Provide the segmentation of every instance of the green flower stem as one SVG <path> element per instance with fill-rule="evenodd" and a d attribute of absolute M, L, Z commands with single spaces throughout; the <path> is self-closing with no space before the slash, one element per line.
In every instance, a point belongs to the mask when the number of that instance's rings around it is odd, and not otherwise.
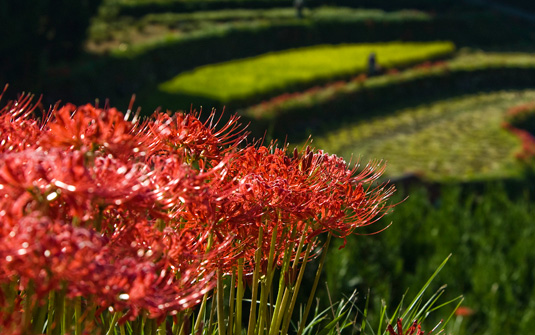
<path fill-rule="evenodd" d="M 166 335 L 166 319 L 164 319 L 162 323 L 158 326 L 157 333 L 159 335 Z"/>
<path fill-rule="evenodd" d="M 114 329 L 118 319 L 119 319 L 119 314 L 121 313 L 115 312 L 117 313 L 113 313 L 112 319 L 109 325 L 108 332 L 107 330 L 106 335 L 110 335 L 114 334 Z"/>
<path fill-rule="evenodd" d="M 97 308 L 97 307 L 94 302 L 89 302 L 92 300 L 88 299 L 87 302 L 87 306 L 85 311 L 82 317 L 82 322 L 83 324 L 86 320 L 87 321 L 91 324 L 91 323 L 95 322 L 95 316 Z"/>
<path fill-rule="evenodd" d="M 148 320 L 147 319 L 146 313 L 143 313 L 143 314 L 139 323 L 139 330 L 137 333 L 137 334 L 141 334 L 148 335 L 148 334 L 146 331 L 146 324 Z"/>
<path fill-rule="evenodd" d="M 55 299 L 55 291 L 50 291 L 49 294 L 48 302 L 47 315 L 47 326 L 46 335 L 52 335 L 53 326 L 53 322 Z"/>
<path fill-rule="evenodd" d="M 293 271 L 296 271 L 298 266 L 300 263 L 299 255 L 301 254 L 303 247 L 305 243 L 306 237 L 308 235 L 304 234 L 300 237 L 299 244 L 295 254 L 296 256 L 293 263 L 292 267 Z M 311 247 L 313 243 L 309 243 L 309 247 Z M 308 224 L 305 228 L 305 232 L 307 228 L 308 230 Z M 306 263 L 306 260 L 304 260 L 303 263 Z"/>
<path fill-rule="evenodd" d="M 125 324 L 121 324 L 119 327 L 120 331 L 120 334 L 123 335 L 127 335 L 126 333 Z"/>
<path fill-rule="evenodd" d="M 73 329 L 74 329 L 73 324 L 75 316 L 75 300 L 71 299 L 65 299 L 64 306 L 65 304 L 64 316 L 63 321 L 64 323 L 63 328 L 63 332 L 66 333 L 72 333 Z"/>
<path fill-rule="evenodd" d="M 302 319 L 300 323 L 299 328 L 297 335 L 301 335 L 304 329 L 309 312 L 312 305 L 315 294 L 319 281 L 323 266 L 325 261 L 326 255 L 331 238 L 332 235 L 329 233 L 326 241 L 318 267 L 313 285 Z"/>
<path fill-rule="evenodd" d="M 181 322 L 183 315 L 183 313 L 179 313 L 174 319 L 173 325 L 172 328 L 172 335 L 179 335 L 180 329 L 181 331 L 181 326 L 182 322 Z"/>
<path fill-rule="evenodd" d="M 309 256 L 313 246 L 313 243 L 308 243 L 303 260 L 302 261 L 298 276 L 295 284 L 293 288 L 291 288 L 293 294 L 292 297 L 289 308 L 289 312 L 285 314 L 284 318 L 285 318 L 283 325 L 282 332 L 281 334 L 283 335 L 287 334 L 291 320 L 293 310 L 295 306 L 298 296 L 300 285 L 304 276 L 306 265 L 308 262 Z M 294 272 L 297 268 L 297 264 L 299 264 L 299 259 L 296 258 L 294 261 L 294 267 L 293 265 Z M 304 241 L 304 235 L 300 242 L 301 248 Z M 300 249 L 298 247 L 298 252 Z"/>
<path fill-rule="evenodd" d="M 77 297 L 75 298 L 74 307 L 74 313 L 75 331 L 74 335 L 81 335 L 82 333 L 82 329 L 81 310 L 81 305 L 82 299 L 81 297 Z"/>
<path fill-rule="evenodd" d="M 270 291 L 274 274 L 273 263 L 274 263 L 276 243 L 277 243 L 278 225 L 275 223 L 272 233 L 270 244 L 270 250 L 268 258 L 268 263 L 265 277 L 261 284 L 261 293 L 259 309 L 258 323 L 261 328 L 265 323 L 268 334 L 270 326 L 267 317 L 267 310 L 268 306 L 267 301 Z"/>
<path fill-rule="evenodd" d="M 241 257 L 238 261 L 238 283 L 236 299 L 236 306 L 235 329 L 235 335 L 241 335 L 242 310 L 243 305 L 242 307 L 244 293 L 243 280 L 243 273 L 244 259 Z"/>
<path fill-rule="evenodd" d="M 103 212 L 103 208 L 100 208 L 99 206 L 99 212 L 95 219 L 94 224 L 95 230 L 98 232 L 100 232 L 102 228 Z"/>
<path fill-rule="evenodd" d="M 182 313 L 178 313 L 174 318 L 173 316 L 173 326 L 171 327 L 171 331 L 172 335 L 178 335 L 178 331 L 180 330 L 180 321 L 182 317 Z"/>
<path fill-rule="evenodd" d="M 159 230 L 162 231 L 163 231 L 166 226 L 166 224 L 164 220 L 162 219 L 156 219 L 156 224 Z"/>
<path fill-rule="evenodd" d="M 291 293 L 290 290 L 284 290 L 284 295 L 281 302 L 277 305 L 277 309 L 276 312 L 273 317 L 274 320 L 272 324 L 272 330 L 269 335 L 274 335 L 279 334 L 279 330 L 283 319 L 285 314 L 289 314 L 291 315 L 292 310 L 287 310 L 286 308 Z"/>
<path fill-rule="evenodd" d="M 65 331 L 65 289 L 60 289 L 62 290 L 57 291 L 55 295 L 54 305 L 53 303 L 54 313 L 53 324 L 51 325 L 52 329 L 52 334 L 57 335 L 62 335 Z"/>
<path fill-rule="evenodd" d="M 16 287 L 18 287 L 18 280 L 14 280 L 7 283 L 1 285 L 1 290 L 4 294 L 6 305 L 0 305 L 0 311 L 10 313 L 12 313 L 14 309 L 14 303 L 16 300 L 15 296 L 18 291 Z"/>
<path fill-rule="evenodd" d="M 24 313 L 22 317 L 22 326 L 23 332 L 28 332 L 31 326 L 33 307 L 35 306 L 34 295 L 34 286 L 32 281 L 29 281 L 27 289 L 26 287 L 23 303 L 24 309 Z"/>
<path fill-rule="evenodd" d="M 205 317 L 206 306 L 208 297 L 208 293 L 206 293 L 203 297 L 195 322 L 193 329 L 195 334 L 197 334 L 200 330 L 203 320 Z"/>
<path fill-rule="evenodd" d="M 235 299 L 236 291 L 234 287 L 236 278 L 236 272 L 235 268 L 233 269 L 229 288 L 230 286 L 229 309 L 229 316 L 228 327 L 227 332 L 228 330 L 228 335 L 234 335 L 234 329 L 233 325 L 234 321 L 234 315 L 233 310 L 234 312 Z"/>
<path fill-rule="evenodd" d="M 188 333 L 188 330 L 192 334 L 194 334 L 194 330 L 189 323 L 193 324 L 194 315 L 193 311 L 189 310 L 184 314 L 184 315 L 182 320 L 179 334 L 184 335 Z"/>
<path fill-rule="evenodd" d="M 150 334 L 153 335 L 158 335 L 158 325 L 155 319 L 151 319 L 150 322 L 150 326 L 151 326 L 150 330 Z"/>
<path fill-rule="evenodd" d="M 224 285 L 223 280 L 222 271 L 219 267 L 217 270 L 217 308 L 218 330 L 218 335 L 226 335 L 225 315 L 224 306 Z"/>
<path fill-rule="evenodd" d="M 285 282 L 285 277 L 288 272 L 289 258 L 290 250 L 294 247 L 289 246 L 286 251 L 285 256 L 283 262 L 283 266 L 280 272 L 279 286 L 276 300 L 275 304 L 275 308 L 272 315 L 272 323 L 276 324 L 276 320 L 283 306 L 283 299 L 284 289 L 286 285 Z M 272 329 L 267 334 L 273 334 L 274 332 L 278 332 L 278 327 L 272 325 Z"/>
<path fill-rule="evenodd" d="M 209 317 L 207 326 L 205 334 L 214 334 L 213 330 L 217 323 L 214 324 L 214 317 L 216 313 L 216 305 L 217 304 L 213 303 L 211 305 Z"/>
<path fill-rule="evenodd" d="M 290 275 L 289 270 L 292 252 L 295 244 L 291 242 L 286 248 L 279 280 L 279 285 L 276 303 L 275 304 L 275 309 L 272 316 L 272 329 L 268 334 L 275 334 L 279 332 L 279 328 L 281 324 L 281 320 L 279 318 L 285 313 L 290 312 L 286 310 L 286 305 L 288 301 L 287 282 L 288 276 Z"/>
<path fill-rule="evenodd" d="M 131 324 L 132 334 L 142 334 L 143 327 L 142 326 L 142 318 L 138 316 Z"/>
<path fill-rule="evenodd" d="M 145 322 L 143 330 L 144 331 L 144 335 L 157 335 L 156 332 L 157 328 L 156 325 L 155 320 L 151 319 L 147 319 Z M 111 330 L 111 327 L 110 328 Z"/>
<path fill-rule="evenodd" d="M 184 335 L 186 334 L 185 329 L 185 323 L 187 323 L 183 321 L 189 318 L 191 314 L 191 310 L 189 310 L 182 312 L 178 313 L 175 319 L 175 321 L 172 329 L 173 335 Z M 138 333 L 133 333 L 136 334 Z"/>
<path fill-rule="evenodd" d="M 48 306 L 43 304 L 42 300 L 37 307 L 35 311 L 34 316 L 32 319 L 32 333 L 36 333 L 41 334 L 45 331 L 45 323 L 47 315 L 47 308 Z"/>
<path fill-rule="evenodd" d="M 193 329 L 195 334 L 199 333 L 204 320 L 206 315 L 206 307 L 208 296 L 208 291 L 203 297 L 195 322 L 192 328 Z M 207 243 L 206 253 L 208 253 L 211 249 L 213 242 L 213 235 L 211 232 L 208 236 Z"/>
<path fill-rule="evenodd" d="M 253 274 L 252 288 L 250 313 L 248 326 L 247 335 L 251 335 L 255 334 L 256 322 L 256 311 L 258 283 L 259 279 L 260 266 L 261 254 L 262 250 L 261 248 L 263 236 L 263 229 L 264 228 L 260 227 L 258 239 L 257 244 L 257 249 L 255 253 L 255 266 Z"/>
<path fill-rule="evenodd" d="M 267 314 L 267 291 L 268 291 L 266 282 L 267 282 L 266 276 L 262 276 L 260 286 L 260 300 L 258 304 L 259 316 L 258 314 L 257 326 L 259 327 L 258 334 L 264 334 L 264 331 L 268 331 L 268 327 L 265 315 Z"/>

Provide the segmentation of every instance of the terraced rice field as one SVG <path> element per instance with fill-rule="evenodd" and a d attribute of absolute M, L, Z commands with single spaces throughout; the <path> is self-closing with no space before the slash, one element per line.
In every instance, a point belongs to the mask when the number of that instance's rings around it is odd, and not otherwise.
<path fill-rule="evenodd" d="M 270 53 L 256 57 L 200 67 L 192 71 L 183 73 L 159 86 L 160 91 L 170 94 L 183 94 L 200 97 L 206 97 L 224 103 L 261 96 L 275 92 L 283 92 L 304 85 L 310 86 L 318 81 L 322 82 L 358 74 L 366 71 L 368 56 L 374 52 L 384 68 L 399 67 L 449 55 L 454 51 L 455 47 L 451 42 L 437 42 L 419 43 L 391 42 L 389 43 L 324 45 Z"/>
<path fill-rule="evenodd" d="M 463 96 L 397 111 L 389 116 L 374 118 L 354 124 L 344 126 L 320 137 L 314 138 L 313 145 L 355 161 L 359 156 L 362 162 L 371 159 L 381 159 L 387 161 L 387 175 L 394 176 L 410 173 L 418 173 L 431 180 L 472 180 L 515 176 L 520 170 L 514 154 L 519 148 L 519 140 L 501 128 L 502 118 L 507 109 L 517 104 L 535 100 L 535 89 L 521 91 L 503 91 Z"/>
<path fill-rule="evenodd" d="M 134 53 L 141 53 L 148 49 L 190 38 L 202 38 L 203 35 L 207 36 L 222 35 L 236 29 L 266 29 L 273 26 L 282 25 L 309 25 L 328 22 L 356 22 L 360 21 L 380 23 L 400 21 L 419 22 L 432 20 L 432 15 L 415 10 L 406 10 L 389 12 L 377 9 L 358 9 L 338 7 L 321 7 L 313 9 L 306 9 L 306 17 L 302 19 L 297 19 L 294 7 L 261 9 L 233 9 L 184 13 L 169 12 L 161 13 L 148 13 L 142 17 L 120 16 L 115 16 L 117 9 L 112 3 L 107 5 L 113 9 L 102 10 L 99 16 L 94 17 L 88 31 L 89 37 L 85 44 L 85 49 L 92 53 L 100 54 L 111 53 L 119 57 L 129 57 Z"/>

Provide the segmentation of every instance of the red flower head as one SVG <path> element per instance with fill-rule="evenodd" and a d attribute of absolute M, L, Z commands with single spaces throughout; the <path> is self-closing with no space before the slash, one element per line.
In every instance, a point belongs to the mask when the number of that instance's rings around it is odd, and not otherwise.
<path fill-rule="evenodd" d="M 201 163 L 214 160 L 216 166 L 226 154 L 235 150 L 238 145 L 244 140 L 247 134 L 238 122 L 239 118 L 235 116 L 230 118 L 227 123 L 220 128 L 218 126 L 220 119 L 215 122 L 215 113 L 213 110 L 206 122 L 201 122 L 198 115 L 194 111 L 189 114 L 177 113 L 172 116 L 165 114 L 156 114 L 154 122 L 150 123 L 149 127 L 154 140 L 150 145 L 152 154 L 170 154 L 178 156 L 183 163 L 190 163 L 197 160 Z M 204 168 L 200 166 L 201 170 Z"/>
<path fill-rule="evenodd" d="M 392 335 L 426 335 L 425 331 L 422 331 L 421 326 L 416 319 L 407 330 L 404 334 L 403 330 L 402 319 L 398 318 L 397 322 L 396 329 L 391 325 L 389 324 L 387 328 L 387 331 Z M 428 335 L 432 333 L 433 332 L 429 332 Z"/>
<path fill-rule="evenodd" d="M 41 133 L 41 129 L 42 124 L 36 120 L 31 118 L 36 106 L 31 104 L 32 95 L 22 95 L 18 101 L 14 102 L 10 101 L 0 111 L 0 153 L 9 152 L 18 152 L 29 148 L 34 147 Z M 1 100 L 2 94 L 0 95 Z"/>
<path fill-rule="evenodd" d="M 246 256 L 252 262 L 260 229 L 263 228 L 263 254 L 268 256 L 272 233 L 277 232 L 276 255 L 278 262 L 282 261 L 286 248 L 297 241 L 304 234 L 308 236 L 308 242 L 312 241 L 315 236 L 323 232 L 328 232 L 340 237 L 346 237 L 359 227 L 371 224 L 384 214 L 390 207 L 386 202 L 395 189 L 384 185 L 374 187 L 370 185 L 382 174 L 382 168 L 377 164 L 370 164 L 361 172 L 357 174 L 357 168 L 350 169 L 344 159 L 307 149 L 301 153 L 296 150 L 292 154 L 288 154 L 287 147 L 278 148 L 273 144 L 268 147 L 256 147 L 252 146 L 242 149 L 239 154 L 229 162 L 229 175 L 238 185 L 238 191 L 231 196 L 232 204 L 241 208 L 233 213 L 248 213 L 245 221 L 242 216 L 228 222 L 239 223 L 226 228 L 236 234 L 236 241 L 240 241 Z M 244 241 L 248 241 L 252 244 L 248 246 Z M 300 256 L 294 254 L 292 258 Z"/>
<path fill-rule="evenodd" d="M 115 108 L 108 108 L 100 109 L 88 104 L 78 107 L 68 104 L 60 108 L 56 105 L 50 112 L 50 121 L 46 124 L 47 128 L 38 144 L 46 149 L 54 147 L 100 153 L 104 155 L 110 154 L 116 157 L 142 156 L 147 149 L 144 144 L 145 139 L 137 134 L 143 130 L 138 123 L 128 121 L 126 117 Z"/>

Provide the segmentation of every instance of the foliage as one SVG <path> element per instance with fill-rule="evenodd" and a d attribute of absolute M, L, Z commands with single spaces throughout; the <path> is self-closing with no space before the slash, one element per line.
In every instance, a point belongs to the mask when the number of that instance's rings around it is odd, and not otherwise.
<path fill-rule="evenodd" d="M 380 63 L 383 68 L 401 67 L 423 61 L 447 56 L 453 52 L 454 46 L 448 42 L 420 43 L 410 43 L 393 42 L 372 44 L 325 45 L 291 50 L 263 55 L 253 58 L 206 66 L 181 74 L 159 86 L 160 90 L 170 94 L 182 94 L 194 97 L 198 96 L 211 98 L 223 104 L 236 103 L 240 101 L 246 101 L 277 92 L 291 91 L 301 86 L 337 79 L 366 72 L 368 59 L 371 53 L 375 53 Z"/>
<path fill-rule="evenodd" d="M 453 252 L 446 271 L 440 273 L 433 287 L 438 287 L 442 283 L 448 283 L 448 292 L 462 292 L 465 298 L 463 307 L 447 328 L 447 334 L 479 334 L 530 333 L 535 313 L 532 264 L 535 260 L 535 224 L 534 179 L 528 180 L 522 179 L 506 182 L 490 181 L 479 184 L 423 185 L 410 187 L 407 191 L 410 195 L 395 211 L 384 218 L 386 222 L 410 222 L 410 225 L 393 225 L 383 233 L 373 236 L 353 236 L 348 238 L 346 247 L 341 250 L 336 250 L 340 243 L 335 243 L 329 253 L 325 268 L 326 280 L 334 300 L 339 299 L 342 293 L 355 289 L 363 293 L 371 288 L 371 295 L 369 319 L 374 320 L 378 317 L 376 306 L 383 305 L 378 297 L 385 297 L 387 304 L 398 301 L 406 292 L 408 286 L 411 291 L 424 281 L 437 263 L 451 252 Z M 439 320 L 431 316 L 428 321 L 432 325 Z M 401 193 L 397 200 L 405 198 Z M 452 295 L 446 293 L 445 298 Z"/>
<path fill-rule="evenodd" d="M 2 38 L 0 45 L 0 87 L 8 82 L 18 86 L 21 90 L 30 87 L 35 88 L 35 81 L 40 81 L 48 66 L 63 61 L 71 61 L 80 55 L 81 46 L 86 36 L 86 30 L 89 25 L 89 20 L 95 13 L 101 1 L 97 0 L 81 0 L 77 1 L 63 0 L 43 0 L 39 1 L 22 0 L 18 1 L 0 1 L 0 34 Z"/>
<path fill-rule="evenodd" d="M 401 298 L 401 302 L 396 306 L 388 306 L 383 302 L 379 310 L 369 311 L 370 293 L 364 300 L 364 308 L 358 298 L 361 298 L 356 290 L 349 297 L 345 297 L 333 304 L 327 286 L 327 293 L 330 306 L 320 312 L 319 307 L 320 303 L 319 299 L 313 319 L 304 329 L 303 334 L 330 334 L 334 335 L 347 334 L 380 334 L 388 332 L 394 335 L 429 335 L 435 332 L 439 334 L 443 332 L 453 314 L 458 312 L 463 299 L 462 295 L 449 301 L 438 304 L 445 291 L 445 285 L 429 296 L 428 290 L 451 256 L 450 254 L 438 267 L 412 300 L 407 303 L 408 299 L 406 295 Z M 457 303 L 447 320 L 442 320 L 427 333 L 422 330 L 423 323 L 439 309 L 443 312 L 443 307 Z M 367 316 L 371 315 L 375 316 L 377 312 L 377 319 L 372 319 Z M 402 320 L 413 320 L 408 322 Z M 386 331 L 383 329 L 386 324 Z"/>

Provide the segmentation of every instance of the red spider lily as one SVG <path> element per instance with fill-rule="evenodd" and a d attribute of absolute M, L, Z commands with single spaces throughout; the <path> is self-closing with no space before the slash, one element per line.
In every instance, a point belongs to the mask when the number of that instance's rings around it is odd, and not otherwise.
<path fill-rule="evenodd" d="M 467 317 L 472 315 L 476 312 L 474 310 L 468 307 L 464 306 L 461 306 L 455 310 L 455 314 L 456 316 Z"/>
<path fill-rule="evenodd" d="M 117 233 L 110 239 L 98 234 L 94 231 L 59 222 L 50 221 L 46 218 L 24 217 L 13 231 L 4 237 L 0 249 L 0 256 L 4 260 L 0 280 L 4 282 L 19 277 L 22 290 L 31 285 L 40 299 L 52 290 L 65 289 L 67 296 L 92 296 L 98 305 L 127 311 L 128 317 L 136 317 L 142 309 L 154 317 L 192 307 L 197 303 L 202 295 L 213 287 L 212 276 L 214 272 L 200 265 L 206 260 L 189 252 L 188 239 L 174 237 L 174 243 L 165 242 L 166 238 L 152 230 L 147 233 L 138 228 L 134 231 L 145 235 L 137 235 L 125 230 Z M 170 257 L 174 254 L 179 254 L 182 258 Z M 206 258 L 215 256 L 208 254 Z"/>
<path fill-rule="evenodd" d="M 53 147 L 93 152 L 97 151 L 106 154 L 111 154 L 115 156 L 142 156 L 147 149 L 145 145 L 145 139 L 137 134 L 138 128 L 144 128 L 137 123 L 128 121 L 124 115 L 115 108 L 100 109 L 88 104 L 78 107 L 68 104 L 60 108 L 56 105 L 50 112 L 50 121 L 46 124 L 47 128 L 38 144 L 46 149 Z"/>
<path fill-rule="evenodd" d="M 0 153 L 7 152 L 16 152 L 24 150 L 34 146 L 41 132 L 41 124 L 36 120 L 30 118 L 35 108 L 31 103 L 33 97 L 30 95 L 24 95 L 16 102 L 10 102 L 0 110 L 0 132 L 1 136 L 0 145 Z M 2 94 L 0 95 L 1 100 Z"/>
<path fill-rule="evenodd" d="M 526 162 L 534 161 L 535 157 L 535 136 L 528 132 L 524 130 L 520 129 L 513 129 L 512 132 L 519 137 L 522 143 L 522 148 L 521 152 L 517 153 L 517 158 Z"/>
<path fill-rule="evenodd" d="M 75 217 L 82 223 L 94 219 L 98 213 L 109 206 L 120 207 L 124 209 L 130 208 L 140 211 L 151 211 L 154 207 L 155 196 L 149 186 L 147 174 L 147 167 L 137 164 L 126 163 L 110 158 L 97 157 L 91 166 L 86 165 L 86 157 L 82 151 L 64 151 L 51 148 L 46 154 L 40 150 L 28 150 L 18 153 L 5 153 L 0 163 L 0 192 L 3 196 L 0 201 L 0 208 L 16 217 L 20 217 L 29 212 L 39 210 L 49 216 L 58 218 Z"/>
<path fill-rule="evenodd" d="M 190 173 L 178 174 L 171 169 L 159 168 L 157 158 L 148 160 L 141 139 L 148 134 L 135 133 L 136 129 L 149 130 L 124 120 L 122 114 L 113 109 L 98 109 L 88 105 L 77 108 L 72 105 L 51 109 L 49 122 L 41 124 L 31 120 L 30 113 L 14 108 L 18 106 L 28 109 L 29 101 L 23 103 L 13 103 L 2 110 L 2 122 L 6 126 L 0 135 L 4 149 L 0 162 L 0 213 L 2 217 L 0 259 L 2 263 L 1 282 L 20 281 L 22 289 L 32 286 L 38 297 L 44 297 L 48 292 L 63 288 L 68 296 L 92 296 L 98 305 L 127 311 L 125 318 L 136 317 L 142 309 L 155 317 L 189 308 L 196 304 L 201 296 L 213 287 L 213 265 L 223 258 L 218 253 L 233 255 L 228 249 L 230 238 L 210 250 L 206 248 L 207 227 L 196 227 L 195 222 L 188 222 L 196 215 L 183 216 L 190 207 L 172 206 L 176 198 L 185 199 L 188 204 L 194 204 L 196 199 L 202 199 L 202 192 L 206 187 L 197 192 L 196 188 L 212 178 L 221 180 L 213 171 L 200 175 L 188 166 Z M 8 142 L 14 140 L 11 135 L 24 126 L 30 125 L 33 146 L 15 146 Z M 165 184 L 158 186 L 160 180 L 166 180 Z M 164 219 L 163 227 L 157 222 Z"/>
<path fill-rule="evenodd" d="M 502 127 L 510 132 L 520 139 L 523 148 L 516 154 L 516 158 L 530 165 L 535 158 L 535 135 L 532 130 L 534 129 L 531 120 L 535 119 L 534 115 L 535 103 L 527 103 L 510 108 L 505 115 L 505 119 L 502 123 Z"/>
<path fill-rule="evenodd" d="M 402 319 L 398 318 L 396 327 L 396 331 L 393 326 L 389 324 L 387 328 L 387 331 L 392 335 L 426 335 L 425 331 L 421 331 L 421 326 L 416 319 L 404 334 L 403 332 L 402 323 Z M 431 334 L 431 332 L 430 332 L 426 334 Z"/>
<path fill-rule="evenodd" d="M 154 122 L 149 123 L 150 131 L 154 139 L 151 145 L 151 153 L 171 153 L 179 156 L 183 162 L 188 162 L 200 160 L 216 160 L 216 164 L 224 157 L 226 153 L 235 150 L 238 144 L 244 140 L 247 134 L 238 122 L 238 116 L 231 117 L 229 121 L 219 129 L 217 129 L 219 121 L 215 121 L 215 112 L 213 111 L 204 123 L 200 121 L 195 111 L 189 114 L 177 113 L 172 116 L 165 114 L 156 114 Z"/>
<path fill-rule="evenodd" d="M 342 158 L 325 154 L 321 151 L 313 154 L 309 152 L 304 155 L 303 166 L 309 171 L 320 187 L 318 193 L 315 197 L 315 206 L 318 210 L 314 218 L 315 226 L 314 235 L 326 231 L 343 238 L 353 233 L 356 228 L 372 224 L 385 214 L 391 207 L 385 203 L 395 190 L 394 186 L 383 184 L 373 187 L 372 183 L 380 177 L 384 169 L 379 163 L 369 163 L 362 171 L 358 171 L 358 163 L 353 169 L 349 169 L 347 164 Z"/>
<path fill-rule="evenodd" d="M 302 234 L 307 234 L 309 243 L 315 235 L 325 232 L 331 232 L 337 236 L 344 237 L 352 233 L 358 227 L 370 224 L 379 218 L 390 207 L 384 203 L 394 191 L 393 187 L 388 188 L 383 185 L 375 188 L 368 187 L 364 189 L 363 184 L 372 182 L 380 176 L 382 171 L 377 165 L 370 164 L 360 173 L 356 173 L 356 169 L 348 169 L 348 165 L 340 158 L 307 149 L 302 153 L 294 151 L 293 155 L 288 155 L 286 147 L 280 149 L 272 145 L 268 147 L 248 147 L 241 150 L 239 155 L 229 163 L 229 175 L 238 183 L 239 191 L 232 195 L 233 205 L 238 204 L 242 207 L 234 212 L 247 213 L 248 221 L 236 227 L 229 226 L 225 228 L 237 235 L 236 240 L 240 242 L 247 257 L 252 259 L 256 245 L 245 248 L 243 241 L 250 236 L 255 236 L 251 243 L 258 239 L 260 226 L 264 231 L 264 254 L 268 255 L 272 232 L 277 232 L 276 254 L 279 262 L 284 257 L 283 251 L 292 243 L 296 243 Z M 294 254 L 291 258 L 300 257 Z M 240 222 L 238 219 L 230 222 Z"/>

